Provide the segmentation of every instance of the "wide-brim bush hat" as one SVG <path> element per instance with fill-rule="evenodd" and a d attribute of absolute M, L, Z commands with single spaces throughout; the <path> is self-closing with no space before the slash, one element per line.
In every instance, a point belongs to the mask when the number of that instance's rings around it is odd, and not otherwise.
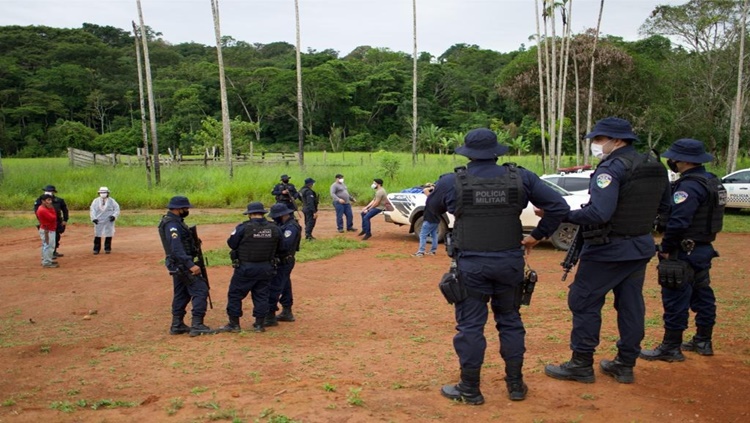
<path fill-rule="evenodd" d="M 57 191 L 54 185 L 48 185 L 43 188 L 42 187 L 42 191 L 49 192 L 57 192 Z"/>
<path fill-rule="evenodd" d="M 691 163 L 706 163 L 714 160 L 713 156 L 705 151 L 704 143 L 698 140 L 685 138 L 675 141 L 661 156 L 676 161 Z"/>
<path fill-rule="evenodd" d="M 169 205 L 168 203 L 167 208 L 170 209 L 175 209 L 190 208 L 194 207 L 190 203 L 187 197 L 183 196 L 175 196 L 170 199 Z"/>
<path fill-rule="evenodd" d="M 280 177 L 280 180 L 287 180 L 292 178 L 286 174 L 282 174 Z"/>
<path fill-rule="evenodd" d="M 498 143 L 496 133 L 486 128 L 479 128 L 470 131 L 466 134 L 463 145 L 456 148 L 454 152 L 472 159 L 493 159 L 503 155 L 509 151 L 508 147 Z"/>
<path fill-rule="evenodd" d="M 98 193 L 110 193 L 110 191 L 107 186 L 103 186 L 99 188 Z"/>
<path fill-rule="evenodd" d="M 294 210 L 290 209 L 286 204 L 282 203 L 277 203 L 272 205 L 270 209 L 269 218 L 275 218 L 283 216 L 290 214 L 294 212 Z"/>
<path fill-rule="evenodd" d="M 269 212 L 266 210 L 261 202 L 252 202 L 248 204 L 247 209 L 243 214 L 247 215 L 250 214 L 264 214 L 264 215 Z"/>
<path fill-rule="evenodd" d="M 613 139 L 630 140 L 634 141 L 638 140 L 632 129 L 631 123 L 624 119 L 613 117 L 607 117 L 596 122 L 591 132 L 585 136 L 585 138 L 592 139 L 598 136 L 605 136 Z"/>
<path fill-rule="evenodd" d="M 309 177 L 304 180 L 305 185 L 317 182 L 312 178 Z"/>

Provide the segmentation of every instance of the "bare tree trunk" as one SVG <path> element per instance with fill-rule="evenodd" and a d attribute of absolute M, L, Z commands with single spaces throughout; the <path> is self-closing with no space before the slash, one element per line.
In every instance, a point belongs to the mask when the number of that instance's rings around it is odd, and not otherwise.
<path fill-rule="evenodd" d="M 591 54 L 590 76 L 589 87 L 589 94 L 587 112 L 587 119 L 586 134 L 590 133 L 592 126 L 593 100 L 594 84 L 596 50 L 599 38 L 602 16 L 603 12 L 604 0 L 601 0 L 600 7 L 594 41 Z M 584 142 L 584 164 L 590 164 L 589 149 L 590 141 L 587 137 Z"/>
<path fill-rule="evenodd" d="M 151 73 L 149 52 L 148 47 L 148 40 L 141 5 L 141 1 L 137 0 L 137 4 L 140 26 L 141 41 L 144 54 L 144 60 L 147 90 L 149 109 L 149 115 L 151 134 L 152 139 L 153 165 L 155 180 L 155 185 L 160 186 L 160 174 L 159 153 L 154 102 L 153 85 Z"/>
<path fill-rule="evenodd" d="M 226 85 L 225 73 L 222 50 L 220 22 L 219 0 L 211 0 L 211 6 L 213 17 L 216 42 L 219 72 L 220 92 L 222 115 L 222 121 L 224 152 L 225 163 L 228 169 L 230 179 L 233 179 L 233 165 L 232 148 L 231 125 L 229 115 Z"/>
<path fill-rule="evenodd" d="M 139 43 L 140 37 L 135 23 L 133 20 L 132 22 L 135 44 L 137 63 L 139 94 L 139 100 L 141 119 L 141 125 L 144 150 L 144 158 L 147 180 L 147 184 L 149 191 L 152 187 L 151 172 L 148 139 L 148 130 L 147 126 L 144 96 L 144 89 L 142 73 L 143 69 Z"/>
<path fill-rule="evenodd" d="M 549 100 L 549 113 L 550 124 L 549 128 L 550 140 L 550 166 L 554 169 L 558 168 L 557 160 L 558 154 L 556 148 L 557 144 L 556 140 L 557 118 L 558 87 L 557 70 L 557 47 L 556 28 L 555 9 L 556 5 L 555 0 L 549 0 L 549 15 L 551 22 L 552 41 L 551 46 L 551 88 L 552 96 Z"/>
<path fill-rule="evenodd" d="M 295 0 L 296 39 L 296 66 L 297 88 L 297 99 L 298 133 L 299 166 L 304 166 L 304 144 L 305 134 L 304 127 L 302 79 L 300 31 L 299 4 L 299 0 Z"/>
<path fill-rule="evenodd" d="M 539 16 L 539 0 L 535 0 L 536 16 L 537 49 L 538 70 L 539 78 L 540 113 L 541 147 L 542 145 L 542 159 L 543 173 L 546 173 L 546 140 L 545 134 L 546 116 L 545 112 L 544 77 L 542 59 L 542 43 L 545 42 L 545 52 L 546 50 L 546 38 L 543 40 L 540 33 Z"/>
<path fill-rule="evenodd" d="M 575 159 L 576 167 L 580 165 L 580 105 L 580 88 L 578 66 L 578 64 L 575 53 L 573 56 L 573 63 L 575 83 L 575 149 L 576 149 L 575 153 L 576 161 Z"/>
<path fill-rule="evenodd" d="M 415 167 L 417 160 L 417 133 L 418 121 L 417 88 L 417 79 L 418 75 L 417 70 L 417 33 L 416 0 L 413 0 L 413 76 L 412 99 L 413 106 L 412 115 L 412 163 Z"/>
<path fill-rule="evenodd" d="M 561 65 L 559 95 L 560 96 L 558 105 L 559 119 L 558 117 L 559 126 L 557 140 L 557 154 L 556 161 L 559 167 L 562 156 L 562 145 L 565 111 L 565 104 L 567 85 L 567 75 L 569 59 L 570 44 L 572 39 L 571 34 L 572 6 L 574 0 L 568 0 L 568 5 L 567 22 L 563 19 L 564 30 L 561 45 L 561 55 L 560 59 Z M 564 5 L 562 11 L 564 15 Z"/>
<path fill-rule="evenodd" d="M 743 88 L 744 48 L 747 15 L 748 11 L 748 0 L 744 0 L 742 10 L 742 23 L 740 37 L 740 46 L 739 50 L 737 88 L 735 103 L 733 107 L 730 137 L 729 145 L 727 151 L 727 174 L 736 171 L 737 154 L 739 147 L 741 124 L 743 120 L 743 104 L 744 92 Z"/>

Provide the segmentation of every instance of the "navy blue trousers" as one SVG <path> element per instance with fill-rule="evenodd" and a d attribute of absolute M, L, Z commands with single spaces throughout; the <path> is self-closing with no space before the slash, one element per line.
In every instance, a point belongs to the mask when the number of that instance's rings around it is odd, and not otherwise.
<path fill-rule="evenodd" d="M 525 352 L 525 329 L 519 312 L 520 304 L 520 289 L 523 279 L 524 260 L 521 250 L 516 257 L 469 257 L 459 258 L 457 262 L 460 280 L 472 291 L 491 296 L 490 302 L 499 337 L 499 353 L 504 360 L 522 360 Z M 455 305 L 456 329 L 458 333 L 454 337 L 453 342 L 461 368 L 482 368 L 487 343 L 484 334 L 484 328 L 488 318 L 487 302 L 471 296 L 465 300 Z"/>
<path fill-rule="evenodd" d="M 291 280 L 291 273 L 296 262 L 292 261 L 289 263 L 281 264 L 278 266 L 276 275 L 271 280 L 269 291 L 269 313 L 279 311 L 278 305 L 280 302 L 283 307 L 291 307 L 293 304 L 293 300 Z"/>
<path fill-rule="evenodd" d="M 196 281 L 187 285 L 183 276 L 176 273 L 172 274 L 173 284 L 172 316 L 183 318 L 186 314 L 186 306 L 192 301 L 192 311 L 191 313 L 193 317 L 204 317 L 207 310 L 208 287 L 206 283 L 202 281 Z"/>
<path fill-rule="evenodd" d="M 252 316 L 257 318 L 264 317 L 268 312 L 269 284 L 271 279 L 275 273 L 274 267 L 269 263 L 245 263 L 234 269 L 228 290 L 227 315 L 231 317 L 239 317 L 243 316 L 242 302 L 250 292 L 252 298 L 253 306 Z"/>
<path fill-rule="evenodd" d="M 689 262 L 696 273 L 695 285 L 687 284 L 678 289 L 670 289 L 662 288 L 661 292 L 664 309 L 663 319 L 665 329 L 670 330 L 684 331 L 688 326 L 690 309 L 696 313 L 695 320 L 696 326 L 703 327 L 714 327 L 716 318 L 716 300 L 714 292 L 710 285 L 710 276 L 709 271 L 712 259 L 718 255 L 710 244 L 696 246 L 695 250 L 688 256 L 685 252 L 680 252 L 678 258 Z"/>
<path fill-rule="evenodd" d="M 634 365 L 641 349 L 640 344 L 644 336 L 645 305 L 642 293 L 646 266 L 650 259 L 642 259 L 618 262 L 596 262 L 585 260 L 580 261 L 573 283 L 569 287 L 568 304 L 573 316 L 573 326 L 570 339 L 570 347 L 572 351 L 582 353 L 594 353 L 599 344 L 602 319 L 601 312 L 608 291 L 614 292 L 614 307 L 617 312 L 617 324 L 620 337 L 617 342 L 618 353 L 623 362 Z"/>

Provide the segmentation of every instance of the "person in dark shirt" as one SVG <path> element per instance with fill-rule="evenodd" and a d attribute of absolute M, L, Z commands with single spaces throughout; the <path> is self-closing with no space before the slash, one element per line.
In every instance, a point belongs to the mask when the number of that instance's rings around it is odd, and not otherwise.
<path fill-rule="evenodd" d="M 290 176 L 284 174 L 280 176 L 281 182 L 275 185 L 272 191 L 272 195 L 274 195 L 277 203 L 284 203 L 295 212 L 297 208 L 295 200 L 299 199 L 299 195 L 294 184 L 290 183 Z"/>
<path fill-rule="evenodd" d="M 316 240 L 312 233 L 316 224 L 319 202 L 319 196 L 313 189 L 316 181 L 312 178 L 309 177 L 305 179 L 305 185 L 299 192 L 302 203 L 302 210 L 305 220 L 305 236 L 306 240 L 311 241 Z"/>
<path fill-rule="evenodd" d="M 69 211 L 65 201 L 63 198 L 57 196 L 57 191 L 55 185 L 47 185 L 41 190 L 45 193 L 42 195 L 51 195 L 53 199 L 53 207 L 55 208 L 57 215 L 57 228 L 55 234 L 55 245 L 53 255 L 54 258 L 64 257 L 64 254 L 57 252 L 61 241 L 61 235 L 65 232 L 68 219 L 69 219 Z M 36 211 L 41 204 L 42 196 L 41 196 L 34 202 L 34 211 Z"/>

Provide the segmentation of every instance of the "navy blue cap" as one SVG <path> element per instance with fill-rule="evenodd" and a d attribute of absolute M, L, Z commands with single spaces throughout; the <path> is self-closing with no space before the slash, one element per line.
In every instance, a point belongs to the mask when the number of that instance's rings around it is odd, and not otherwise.
<path fill-rule="evenodd" d="M 692 163 L 705 163 L 713 161 L 714 157 L 705 151 L 704 143 L 698 140 L 692 139 L 681 139 L 674 142 L 662 155 L 663 157 L 677 161 Z"/>
<path fill-rule="evenodd" d="M 455 153 L 474 159 L 493 159 L 508 152 L 509 148 L 498 143 L 496 133 L 486 128 L 480 128 L 469 131 L 466 135 L 464 141 L 464 145 L 460 146 L 455 149 Z"/>
<path fill-rule="evenodd" d="M 615 117 L 607 117 L 596 122 L 591 132 L 585 136 L 585 138 L 592 139 L 598 136 L 605 136 L 613 139 L 630 140 L 639 140 L 633 132 L 631 124 L 626 120 Z"/>
<path fill-rule="evenodd" d="M 264 205 L 260 202 L 252 202 L 248 204 L 247 209 L 243 214 L 266 214 L 268 211 L 264 209 Z"/>
<path fill-rule="evenodd" d="M 275 218 L 290 214 L 294 212 L 294 210 L 290 209 L 286 204 L 282 203 L 277 203 L 272 205 L 270 209 L 269 218 Z"/>
<path fill-rule="evenodd" d="M 173 209 L 190 208 L 194 207 L 190 203 L 187 197 L 181 196 L 175 196 L 170 199 L 169 205 L 168 203 L 167 208 L 169 209 Z"/>

